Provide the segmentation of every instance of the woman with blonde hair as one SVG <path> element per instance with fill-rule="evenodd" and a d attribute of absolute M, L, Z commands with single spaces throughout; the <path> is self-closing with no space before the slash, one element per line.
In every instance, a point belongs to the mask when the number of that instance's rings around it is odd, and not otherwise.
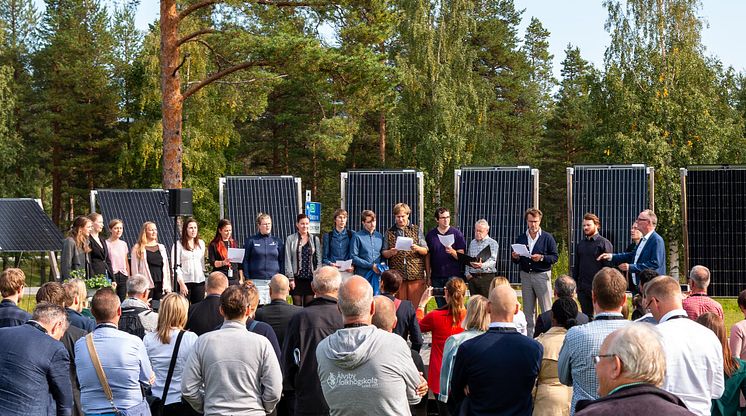
<path fill-rule="evenodd" d="M 446 301 L 445 305 L 432 311 L 426 315 L 424 315 L 427 304 L 433 296 L 432 294 L 433 288 L 429 286 L 422 295 L 416 313 L 422 333 L 432 332 L 432 346 L 429 363 L 428 378 L 428 386 L 437 398 L 440 391 L 440 376 L 445 343 L 448 337 L 461 333 L 464 329 L 461 324 L 466 314 L 465 301 L 466 285 L 461 278 L 454 277 L 446 283 L 443 295 Z M 438 401 L 438 409 L 441 416 L 448 415 L 446 404 Z"/>
<path fill-rule="evenodd" d="M 122 302 L 126 297 L 126 289 L 127 280 L 130 274 L 130 270 L 129 263 L 127 258 L 129 250 L 127 242 L 121 239 L 124 230 L 122 220 L 118 219 L 112 219 L 108 224 L 110 235 L 106 242 L 114 280 L 116 283 L 116 292 Z"/>
<path fill-rule="evenodd" d="M 151 292 L 152 300 L 156 301 L 161 299 L 162 295 L 171 291 L 171 277 L 167 253 L 164 245 L 159 243 L 157 237 L 157 227 L 155 223 L 147 221 L 143 224 L 138 239 L 137 243 L 133 246 L 131 254 L 131 275 L 140 274 L 144 276 L 148 279 Z"/>
<path fill-rule="evenodd" d="M 448 400 L 453 363 L 459 347 L 462 343 L 484 333 L 488 329 L 490 321 L 490 315 L 488 305 L 488 299 L 480 295 L 474 295 L 469 300 L 466 310 L 466 316 L 462 324 L 464 332 L 451 336 L 447 339 L 444 347 L 440 378 L 440 393 L 437 398 L 441 403 L 445 404 Z"/>
<path fill-rule="evenodd" d="M 90 253 L 91 251 L 89 239 L 92 229 L 92 221 L 83 215 L 75 218 L 67 237 L 63 241 L 62 254 L 61 252 L 60 264 L 62 279 L 67 280 L 71 278 L 71 272 L 75 270 L 84 270 L 86 278 L 91 277 L 90 262 Z"/>
<path fill-rule="evenodd" d="M 189 302 L 184 296 L 177 293 L 169 293 L 162 299 L 158 316 L 158 322 L 156 332 L 147 332 L 143 340 L 146 347 L 149 358 L 157 380 L 152 386 L 153 395 L 162 399 L 166 382 L 169 381 L 167 393 L 163 409 L 163 415 L 194 415 L 198 414 L 187 404 L 181 402 L 181 383 L 184 364 L 198 338 L 196 334 L 183 330 L 187 320 Z M 176 352 L 176 360 L 170 380 L 167 381 L 171 359 Z"/>

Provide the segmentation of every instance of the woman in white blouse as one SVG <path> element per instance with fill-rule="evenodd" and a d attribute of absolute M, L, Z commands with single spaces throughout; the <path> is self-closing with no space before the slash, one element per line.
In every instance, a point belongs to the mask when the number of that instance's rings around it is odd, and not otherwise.
<path fill-rule="evenodd" d="M 184 221 L 180 240 L 174 246 L 176 251 L 175 255 L 172 255 L 172 268 L 174 260 L 176 264 L 177 281 L 179 286 L 179 293 L 187 297 L 191 305 L 204 299 L 205 293 L 205 242 L 199 238 L 198 229 L 198 224 L 194 218 L 189 218 Z M 170 253 L 174 254 L 174 247 Z"/>
<path fill-rule="evenodd" d="M 191 406 L 181 401 L 181 383 L 184 364 L 198 338 L 195 333 L 183 330 L 187 320 L 189 304 L 185 297 L 176 293 L 170 293 L 162 299 L 159 312 L 156 332 L 148 332 L 143 339 L 151 364 L 156 376 L 156 380 L 152 387 L 152 394 L 162 399 L 170 364 L 178 337 L 180 332 L 184 331 L 177 354 L 177 358 L 163 409 L 163 415 L 196 415 Z"/>

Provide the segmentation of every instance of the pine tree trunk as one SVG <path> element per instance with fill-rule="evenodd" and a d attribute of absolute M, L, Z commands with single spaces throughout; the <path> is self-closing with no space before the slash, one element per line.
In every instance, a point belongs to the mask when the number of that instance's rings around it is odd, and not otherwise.
<path fill-rule="evenodd" d="M 175 0 L 161 0 L 160 18 L 161 38 L 161 60 L 160 65 L 161 73 L 162 111 L 163 145 L 163 189 L 182 188 L 182 158 L 183 154 L 182 137 L 182 101 L 181 86 L 178 71 L 179 62 L 178 33 L 178 27 L 179 19 Z"/>
<path fill-rule="evenodd" d="M 667 270 L 669 275 L 678 281 L 680 276 L 679 261 L 679 243 L 677 239 L 673 241 L 669 241 L 668 246 L 668 266 Z"/>
<path fill-rule="evenodd" d="M 386 160 L 386 120 L 385 113 L 382 111 L 379 118 L 379 152 L 381 165 L 385 168 Z"/>
<path fill-rule="evenodd" d="M 61 197 L 62 193 L 61 191 L 62 181 L 60 161 L 61 153 L 60 144 L 54 144 L 52 151 L 52 219 L 55 225 L 59 226 L 62 214 Z"/>

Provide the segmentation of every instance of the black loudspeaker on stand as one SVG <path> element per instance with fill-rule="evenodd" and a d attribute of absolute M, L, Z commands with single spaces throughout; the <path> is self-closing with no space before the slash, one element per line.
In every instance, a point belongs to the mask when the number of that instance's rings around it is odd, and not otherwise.
<path fill-rule="evenodd" d="M 193 199 L 193 193 L 191 188 L 184 188 L 182 189 L 169 189 L 169 204 L 168 208 L 169 212 L 169 216 L 174 217 L 174 245 L 171 255 L 176 257 L 178 253 L 177 246 L 179 243 L 179 233 L 178 220 L 180 216 L 189 216 L 193 215 L 193 209 L 192 205 Z M 180 263 L 177 258 L 173 262 L 172 291 L 178 292 L 177 271 Z"/>

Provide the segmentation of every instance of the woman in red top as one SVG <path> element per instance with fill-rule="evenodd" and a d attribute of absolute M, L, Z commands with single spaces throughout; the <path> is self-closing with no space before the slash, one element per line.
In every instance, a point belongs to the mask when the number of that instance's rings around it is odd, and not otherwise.
<path fill-rule="evenodd" d="M 466 285 L 462 279 L 453 277 L 445 284 L 444 295 L 447 304 L 425 315 L 425 307 L 432 297 L 432 287 L 428 287 L 421 297 L 416 314 L 422 332 L 432 332 L 432 345 L 429 363 L 428 384 L 431 391 L 437 396 L 440 391 L 439 384 L 444 345 L 448 337 L 463 331 L 461 324 L 466 314 L 465 301 Z M 447 408 L 439 402 L 438 404 L 440 416 L 448 415 Z"/>

